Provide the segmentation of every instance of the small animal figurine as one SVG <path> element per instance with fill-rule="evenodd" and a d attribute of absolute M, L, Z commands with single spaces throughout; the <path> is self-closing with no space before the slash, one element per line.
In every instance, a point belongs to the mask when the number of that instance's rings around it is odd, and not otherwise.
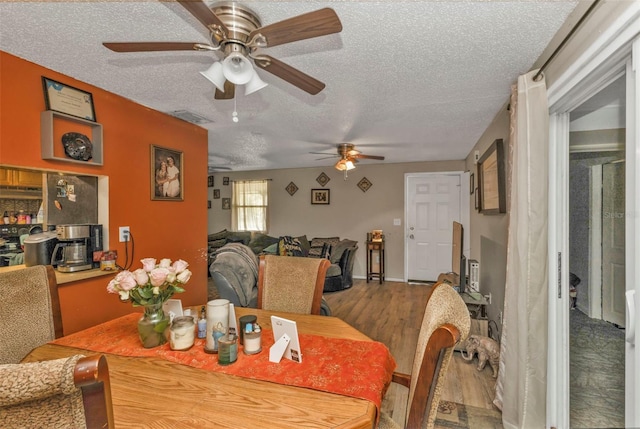
<path fill-rule="evenodd" d="M 497 377 L 498 372 L 500 349 L 499 344 L 494 340 L 488 337 L 476 335 L 470 335 L 464 345 L 467 355 L 464 354 L 464 350 L 461 350 L 461 354 L 464 360 L 471 362 L 473 359 L 476 352 L 478 355 L 478 363 L 477 370 L 482 371 L 488 361 L 493 371 L 493 378 Z"/>

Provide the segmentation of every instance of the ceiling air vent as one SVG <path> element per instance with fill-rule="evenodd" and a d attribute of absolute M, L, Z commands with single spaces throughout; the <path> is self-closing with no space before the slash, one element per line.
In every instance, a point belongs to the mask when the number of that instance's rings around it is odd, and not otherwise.
<path fill-rule="evenodd" d="M 207 123 L 211 123 L 214 121 L 189 111 L 185 110 L 178 110 L 176 111 L 168 112 L 168 114 L 175 117 L 188 122 L 199 125 Z"/>

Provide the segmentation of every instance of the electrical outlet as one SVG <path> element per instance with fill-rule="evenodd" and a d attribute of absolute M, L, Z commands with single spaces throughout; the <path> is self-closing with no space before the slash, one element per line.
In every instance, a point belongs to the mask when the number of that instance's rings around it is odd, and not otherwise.
<path fill-rule="evenodd" d="M 122 226 L 120 227 L 119 228 L 119 242 L 128 242 L 130 238 L 130 227 L 128 226 Z"/>
<path fill-rule="evenodd" d="M 486 295 L 484 295 L 484 297 L 487 301 L 490 306 L 492 301 L 491 293 L 490 293 Z"/>

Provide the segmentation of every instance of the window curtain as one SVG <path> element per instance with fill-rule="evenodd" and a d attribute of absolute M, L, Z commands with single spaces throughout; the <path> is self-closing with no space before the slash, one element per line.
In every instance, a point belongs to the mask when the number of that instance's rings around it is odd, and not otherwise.
<path fill-rule="evenodd" d="M 504 428 L 544 428 L 546 423 L 546 404 L 548 285 L 547 261 L 548 253 L 547 234 L 548 202 L 548 105 L 545 80 L 533 81 L 534 71 L 518 77 L 517 88 L 511 99 L 510 162 L 507 169 L 510 173 L 509 218 L 504 313 L 500 349 L 500 363 L 494 403 L 501 410 Z"/>
<path fill-rule="evenodd" d="M 267 216 L 268 212 L 268 183 L 265 179 L 258 181 L 244 181 L 232 182 L 232 230 L 237 231 L 249 231 L 266 232 L 267 228 L 268 220 Z"/>

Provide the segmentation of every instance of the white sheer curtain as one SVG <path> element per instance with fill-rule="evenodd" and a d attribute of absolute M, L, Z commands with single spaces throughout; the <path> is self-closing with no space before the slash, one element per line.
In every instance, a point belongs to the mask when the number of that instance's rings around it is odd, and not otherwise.
<path fill-rule="evenodd" d="M 232 183 L 232 231 L 251 231 L 266 232 L 268 224 L 268 181 L 264 180 L 258 181 L 238 181 Z"/>
<path fill-rule="evenodd" d="M 502 410 L 504 428 L 544 428 L 546 421 L 547 322 L 548 304 L 547 247 L 548 167 L 548 106 L 545 80 L 533 81 L 534 71 L 519 77 L 517 87 L 517 96 L 512 96 L 512 102 L 510 147 L 511 159 L 510 213 L 507 248 L 507 263 L 503 325 L 502 330 L 500 364 L 494 404 Z"/>

